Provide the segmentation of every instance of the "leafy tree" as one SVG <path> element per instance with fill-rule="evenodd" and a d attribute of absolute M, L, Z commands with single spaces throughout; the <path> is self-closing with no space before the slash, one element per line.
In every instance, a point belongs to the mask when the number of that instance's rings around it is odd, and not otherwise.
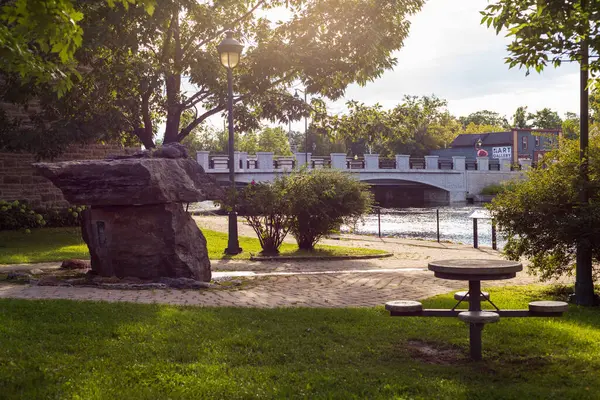
<path fill-rule="evenodd" d="M 164 143 L 181 141 L 210 116 L 223 112 L 226 107 L 226 70 L 221 66 L 215 48 L 229 26 L 235 26 L 246 47 L 241 63 L 234 71 L 236 131 L 258 130 L 260 119 L 285 122 L 307 115 L 310 106 L 293 96 L 290 87 L 302 81 L 309 94 L 334 99 L 339 98 L 350 83 L 366 84 L 397 63 L 392 53 L 403 45 L 409 26 L 406 17 L 420 9 L 423 0 L 385 1 L 356 0 L 351 7 L 337 0 L 268 0 L 217 2 L 178 1 L 164 0 L 151 16 L 138 7 L 111 8 L 95 1 L 81 24 L 89 39 L 86 43 L 88 53 L 114 60 L 113 70 L 122 70 L 133 64 L 140 65 L 140 70 L 128 85 L 137 91 L 126 95 L 127 100 L 140 105 L 139 127 L 134 132 L 146 147 L 154 147 L 154 128 L 153 107 L 159 108 L 155 115 L 166 120 Z M 285 21 L 270 21 L 264 12 L 272 8 L 286 6 L 291 18 Z M 181 116 L 187 110 L 193 110 L 196 116 L 189 124 L 183 125 Z M 368 25 L 371 29 L 357 29 Z"/>
<path fill-rule="evenodd" d="M 513 116 L 513 127 L 520 128 L 529 128 L 530 126 L 528 121 L 531 119 L 531 114 L 527 114 L 527 106 L 522 106 L 518 107 Z"/>
<path fill-rule="evenodd" d="M 319 120 L 319 129 L 327 132 L 333 140 L 344 140 L 348 149 L 353 154 L 362 154 L 367 153 L 370 147 L 375 153 L 390 157 L 397 154 L 426 155 L 430 150 L 447 146 L 460 131 L 460 125 L 447 109 L 447 102 L 433 95 L 420 97 L 414 96 L 405 96 L 403 103 L 390 110 L 384 110 L 381 105 L 368 106 L 364 104 L 353 101 L 347 103 L 349 110 L 348 114 Z"/>
<path fill-rule="evenodd" d="M 580 115 L 580 172 L 581 183 L 578 188 L 581 207 L 585 208 L 589 202 L 588 189 L 587 151 L 589 138 L 589 126 L 587 117 L 589 112 L 589 84 L 595 82 L 600 65 L 598 57 L 590 58 L 590 54 L 598 56 L 600 48 L 600 42 L 597 29 L 600 16 L 600 3 L 588 0 L 561 1 L 555 0 L 544 2 L 533 0 L 497 0 L 484 9 L 482 23 L 495 27 L 497 34 L 503 29 L 508 29 L 508 35 L 514 38 L 508 46 L 509 55 L 506 60 L 510 67 L 525 67 L 528 74 L 532 68 L 539 73 L 549 64 L 558 67 L 564 62 L 577 62 L 580 66 L 580 92 L 581 96 Z M 594 301 L 594 290 L 592 282 L 592 251 L 588 243 L 583 236 L 577 245 L 576 302 L 582 305 L 592 305 Z M 591 72 L 592 81 L 588 80 Z"/>
<path fill-rule="evenodd" d="M 277 155 L 291 155 L 290 145 L 287 134 L 281 127 L 272 128 L 270 127 L 266 127 L 260 133 L 258 139 L 258 145 L 259 151 L 273 152 Z"/>
<path fill-rule="evenodd" d="M 0 98 L 18 107 L 23 111 L 19 117 L 5 116 L 6 124 L 12 125 L 12 129 L 0 130 L 0 148 L 9 151 L 27 151 L 44 158 L 52 158 L 63 152 L 68 145 L 76 143 L 87 143 L 91 141 L 104 142 L 118 142 L 124 145 L 140 144 L 132 133 L 137 126 L 139 106 L 124 99 L 117 93 L 127 94 L 127 85 L 123 85 L 120 92 L 114 91 L 120 83 L 128 80 L 130 76 L 135 75 L 135 69 L 124 71 L 113 78 L 106 68 L 99 65 L 95 75 L 83 74 L 81 81 L 59 99 L 48 85 L 23 85 L 21 80 L 14 76 L 0 73 Z M 93 101 L 81 101 L 91 98 L 93 92 Z"/>
<path fill-rule="evenodd" d="M 322 170 L 303 171 L 290 175 L 286 186 L 288 197 L 290 203 L 291 227 L 290 231 L 295 238 L 300 249 L 312 250 L 316 244 L 323 236 L 336 230 L 343 224 L 351 224 L 370 210 L 373 200 L 373 196 L 369 189 L 368 185 L 357 180 L 347 173 L 341 171 L 320 169 Z"/>
<path fill-rule="evenodd" d="M 32 82 L 38 84 L 51 84 L 61 97 L 72 88 L 74 80 L 80 76 L 76 68 L 75 51 L 82 45 L 83 31 L 79 24 L 84 15 L 71 0 L 1 0 L 0 6 L 0 72 L 18 75 L 25 83 Z M 120 2 L 125 8 L 137 0 L 108 0 L 107 2 L 111 7 Z M 147 12 L 152 14 L 154 7 L 154 0 L 137 1 L 143 3 Z"/>
<path fill-rule="evenodd" d="M 473 122 L 470 122 L 464 129 L 461 133 L 472 134 L 486 133 L 493 132 L 502 132 L 507 130 L 503 127 L 501 126 L 485 125 L 487 124 L 482 125 L 478 125 Z"/>
<path fill-rule="evenodd" d="M 256 154 L 257 151 L 263 151 L 259 149 L 258 136 L 254 131 L 250 131 L 243 134 L 240 138 L 236 143 L 238 145 L 239 151 L 247 152 L 249 154 Z"/>
<path fill-rule="evenodd" d="M 271 183 L 253 183 L 247 186 L 238 193 L 237 200 L 237 209 L 244 217 L 248 225 L 251 226 L 257 235 L 262 248 L 262 254 L 269 255 L 279 253 L 279 249 L 289 230 L 292 217 L 290 213 L 290 202 L 287 191 L 287 178 L 283 177 L 278 177 Z"/>
<path fill-rule="evenodd" d="M 577 244 L 583 239 L 591 246 L 595 263 L 600 263 L 600 137 L 595 137 L 590 141 L 589 162 L 590 203 L 580 204 L 578 188 L 581 184 L 579 151 L 577 141 L 565 140 L 560 149 L 547 154 L 544 159 L 546 167 L 531 170 L 528 174 L 528 179 L 511 184 L 495 198 L 490 207 L 501 233 L 507 236 L 508 240 L 505 251 L 508 257 L 515 260 L 525 257 L 530 260 L 530 269 L 545 279 L 555 278 L 573 274 L 576 257 Z"/>
<path fill-rule="evenodd" d="M 487 110 L 483 110 L 472 113 L 465 117 L 460 117 L 459 120 L 463 126 L 463 127 L 467 127 L 470 123 L 474 123 L 476 125 L 483 125 L 503 127 L 503 131 L 510 128 L 510 125 L 505 117 L 500 115 L 499 113 Z"/>
<path fill-rule="evenodd" d="M 567 112 L 564 119 L 562 124 L 562 128 L 563 134 L 566 139 L 578 139 L 579 137 L 580 121 L 579 116 L 575 113 L 571 112 Z"/>
<path fill-rule="evenodd" d="M 533 127 L 540 129 L 560 129 L 563 122 L 558 113 L 548 108 L 543 109 L 538 111 L 534 114 L 531 114 L 532 123 Z"/>
<path fill-rule="evenodd" d="M 182 142 L 187 148 L 191 158 L 196 159 L 196 152 L 201 151 L 209 151 L 212 153 L 224 153 L 226 150 L 227 142 L 221 139 L 226 136 L 224 132 L 212 129 L 203 125 L 186 137 Z"/>
<path fill-rule="evenodd" d="M 333 137 L 329 136 L 326 130 L 319 126 L 311 123 L 308 130 L 308 152 L 312 153 L 313 157 L 328 156 L 332 153 L 347 153 L 347 146 L 345 141 L 339 137 Z M 296 146 L 297 152 L 301 153 L 305 151 L 305 133 L 292 132 L 292 143 Z M 363 148 L 367 148 L 363 144 Z"/>
<path fill-rule="evenodd" d="M 404 102 L 391 110 L 391 120 L 392 126 L 397 126 L 398 134 L 386 143 L 387 153 L 390 157 L 396 154 L 407 154 L 421 156 L 428 154 L 430 150 L 440 148 L 451 142 L 459 132 L 460 126 L 447 110 L 447 101 L 434 95 L 421 97 L 413 96 L 404 96 Z"/>
<path fill-rule="evenodd" d="M 371 107 L 353 100 L 346 103 L 349 110 L 347 114 L 339 116 L 334 116 L 320 121 L 322 130 L 331 136 L 332 141 L 344 141 L 351 154 L 365 154 L 369 145 L 376 143 L 382 143 L 387 139 L 394 137 L 395 133 L 391 119 L 391 112 L 384 110 L 379 103 Z"/>

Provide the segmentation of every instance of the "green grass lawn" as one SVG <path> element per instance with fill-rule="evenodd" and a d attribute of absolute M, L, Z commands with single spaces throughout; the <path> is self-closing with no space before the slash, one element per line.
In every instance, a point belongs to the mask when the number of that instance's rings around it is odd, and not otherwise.
<path fill-rule="evenodd" d="M 32 230 L 30 234 L 18 231 L 0 231 L 0 264 L 11 264 L 56 261 L 60 261 L 71 258 L 89 259 L 89 255 L 87 247 L 81 237 L 79 228 L 43 228 Z M 247 237 L 240 237 L 240 245 L 245 252 L 233 257 L 223 255 L 223 251 L 227 246 L 227 234 L 220 232 L 202 229 L 207 241 L 210 259 L 221 259 L 225 258 L 238 259 L 249 259 L 251 254 L 258 254 L 261 250 L 258 239 Z M 333 256 L 383 254 L 383 251 L 372 249 L 356 248 L 333 246 L 318 246 L 313 255 L 329 255 Z M 281 248 L 282 255 L 304 256 L 308 253 L 299 251 L 295 244 L 284 243 Z"/>
<path fill-rule="evenodd" d="M 484 362 L 474 363 L 463 360 L 450 360 L 440 364 L 415 357 L 407 343 L 417 339 L 434 347 L 456 349 L 460 355 L 468 353 L 468 327 L 454 318 L 391 318 L 381 307 L 365 309 L 266 309 L 198 308 L 139 304 L 48 301 L 0 300 L 0 397 L 4 399 L 191 399 L 305 398 L 350 399 L 599 399 L 600 390 L 600 310 L 574 307 L 562 318 L 505 319 L 484 329 Z M 513 289 L 491 289 L 492 299 L 502 307 L 526 307 L 529 300 L 549 297 L 538 287 Z M 448 308 L 455 304 L 450 294 L 424 301 L 427 307 Z"/>

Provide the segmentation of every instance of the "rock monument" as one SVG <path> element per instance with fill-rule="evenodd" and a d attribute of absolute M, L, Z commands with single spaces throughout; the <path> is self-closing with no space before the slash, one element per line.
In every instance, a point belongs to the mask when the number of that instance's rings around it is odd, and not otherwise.
<path fill-rule="evenodd" d="M 38 171 L 60 189 L 69 203 L 91 206 L 83 213 L 82 234 L 90 252 L 92 272 L 102 276 L 135 277 L 146 279 L 155 279 L 163 277 L 188 278 L 208 282 L 212 278 L 205 238 L 190 215 L 183 208 L 183 203 L 219 199 L 223 194 L 215 181 L 207 175 L 199 164 L 187 157 L 187 150 L 180 144 L 170 144 L 153 151 L 144 151 L 128 157 L 122 156 L 101 160 L 72 161 L 55 163 L 38 163 L 34 165 Z"/>

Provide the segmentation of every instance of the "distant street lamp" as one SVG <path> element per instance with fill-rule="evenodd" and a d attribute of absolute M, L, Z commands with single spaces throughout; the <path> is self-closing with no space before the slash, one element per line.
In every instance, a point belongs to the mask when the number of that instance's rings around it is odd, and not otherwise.
<path fill-rule="evenodd" d="M 305 119 L 305 162 L 308 167 L 308 158 L 307 154 L 308 150 L 308 121 L 306 116 Z M 298 99 L 299 99 L 298 91 L 304 94 L 304 101 L 306 105 L 307 103 L 307 92 L 304 90 L 296 89 L 294 97 Z"/>
<path fill-rule="evenodd" d="M 482 148 L 482 143 L 483 145 L 481 138 L 480 138 L 476 141 L 475 145 L 476 155 L 478 157 L 486 157 L 489 155 L 487 151 L 483 149 Z"/>
<path fill-rule="evenodd" d="M 234 139 L 233 116 L 233 96 L 232 69 L 238 65 L 243 47 L 237 40 L 233 38 L 233 31 L 228 31 L 225 38 L 217 47 L 222 65 L 227 69 L 228 87 L 228 119 L 229 137 L 228 141 L 229 161 L 229 175 L 230 185 L 232 192 L 235 196 L 235 176 L 234 153 Z M 225 254 L 232 255 L 240 254 L 242 250 L 239 245 L 237 221 L 237 215 L 235 205 L 235 197 L 234 199 L 232 208 L 229 213 L 228 240 L 228 246 L 225 250 Z"/>

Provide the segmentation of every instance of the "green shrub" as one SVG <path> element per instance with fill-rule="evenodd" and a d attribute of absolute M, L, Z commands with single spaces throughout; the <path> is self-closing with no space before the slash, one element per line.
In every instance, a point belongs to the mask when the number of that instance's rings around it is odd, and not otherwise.
<path fill-rule="evenodd" d="M 269 255 L 279 253 L 279 249 L 289 230 L 291 217 L 289 213 L 290 209 L 289 205 L 289 201 L 286 190 L 286 178 L 282 177 L 278 177 L 271 183 L 252 183 L 237 193 L 237 211 L 246 218 L 246 223 L 253 228 L 256 233 L 263 251 L 262 254 Z"/>
<path fill-rule="evenodd" d="M 368 185 L 360 182 L 347 173 L 334 170 L 318 170 L 308 171 L 304 170 L 293 174 L 287 179 L 286 191 L 290 204 L 291 224 L 290 231 L 295 238 L 300 249 L 312 250 L 316 244 L 323 236 L 336 230 L 343 224 L 353 224 L 366 213 L 370 211 L 373 201 L 373 197 Z"/>
<path fill-rule="evenodd" d="M 580 176 L 579 142 L 564 139 L 560 149 L 546 154 L 543 160 L 548 162 L 546 168 L 532 169 L 527 172 L 527 180 L 512 183 L 510 188 L 498 195 L 488 207 L 496 221 L 500 232 L 508 240 L 503 252 L 512 260 L 528 259 L 530 271 L 540 275 L 542 279 L 558 278 L 562 276 L 572 274 L 575 269 L 577 244 L 582 243 L 592 248 L 596 279 L 600 274 L 600 185 L 600 137 L 591 136 L 590 140 L 588 169 L 589 173 L 589 180 L 586 184 L 590 201 L 584 203 L 580 202 L 580 189 L 583 183 Z"/>
<path fill-rule="evenodd" d="M 85 211 L 85 206 L 71 206 L 71 207 L 60 209 L 62 210 L 48 210 L 43 213 L 48 227 L 66 227 L 81 226 L 81 214 L 84 209 Z"/>
<path fill-rule="evenodd" d="M 508 183 L 501 183 L 497 184 L 492 184 L 485 187 L 481 190 L 481 195 L 497 195 L 503 192 L 509 188 L 510 184 Z"/>
<path fill-rule="evenodd" d="M 29 208 L 26 202 L 20 202 L 16 200 L 11 202 L 0 200 L 0 230 L 14 230 L 35 228 L 45 226 L 46 222 L 43 216 Z"/>

